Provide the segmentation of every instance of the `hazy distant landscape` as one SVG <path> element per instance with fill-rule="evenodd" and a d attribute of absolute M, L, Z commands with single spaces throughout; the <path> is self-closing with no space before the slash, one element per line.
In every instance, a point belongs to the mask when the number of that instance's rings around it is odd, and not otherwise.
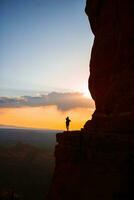
<path fill-rule="evenodd" d="M 58 131 L 29 129 L 0 128 L 0 191 L 1 199 L 5 199 L 11 189 L 14 191 L 18 197 L 18 199 L 26 199 L 24 200 L 33 199 L 44 199 L 47 193 L 52 176 L 54 167 L 54 149 L 56 141 L 56 137 L 55 136 Z"/>

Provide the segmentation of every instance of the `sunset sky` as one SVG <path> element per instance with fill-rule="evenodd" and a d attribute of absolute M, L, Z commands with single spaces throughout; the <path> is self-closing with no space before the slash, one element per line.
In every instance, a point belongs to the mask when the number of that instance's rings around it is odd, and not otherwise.
<path fill-rule="evenodd" d="M 85 121 L 89 119 L 94 109 L 94 102 L 87 95 L 88 92 L 87 85 L 89 73 L 89 62 L 91 49 L 93 41 L 93 36 L 90 29 L 88 19 L 84 12 L 86 0 L 57 0 L 53 1 L 47 0 L 1 0 L 0 3 L 0 85 L 0 125 L 9 125 L 25 127 L 59 129 L 65 129 L 64 119 L 68 114 L 72 120 L 71 129 L 79 129 L 84 125 Z"/>

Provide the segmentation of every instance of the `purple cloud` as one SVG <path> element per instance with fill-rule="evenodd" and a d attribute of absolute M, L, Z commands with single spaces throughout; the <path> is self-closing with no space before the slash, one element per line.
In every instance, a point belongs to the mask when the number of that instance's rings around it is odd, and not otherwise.
<path fill-rule="evenodd" d="M 83 93 L 63 93 L 53 92 L 46 95 L 34 96 L 24 96 L 17 98 L 18 97 L 13 98 L 5 97 L 0 97 L 0 108 L 17 107 L 31 106 L 29 107 L 45 106 L 56 105 L 59 110 L 64 111 L 69 110 L 75 108 L 90 108 L 94 109 L 94 103 L 92 99 L 85 98 L 82 94 Z"/>

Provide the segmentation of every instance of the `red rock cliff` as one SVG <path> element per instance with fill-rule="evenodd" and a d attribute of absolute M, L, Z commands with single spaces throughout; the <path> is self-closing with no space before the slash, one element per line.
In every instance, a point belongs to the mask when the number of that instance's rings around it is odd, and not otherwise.
<path fill-rule="evenodd" d="M 134 2 L 130 0 L 87 0 L 86 12 L 89 18 L 91 28 L 95 36 L 90 63 L 89 89 L 96 104 L 96 110 L 91 121 L 88 121 L 85 125 L 83 131 L 69 132 L 57 134 L 57 145 L 55 149 L 56 164 L 53 178 L 48 197 L 49 200 L 76 200 L 125 200 L 134 199 L 134 122 L 134 38 Z"/>
<path fill-rule="evenodd" d="M 100 124 L 97 126 L 101 125 L 101 118 L 108 125 L 107 129 L 118 130 L 120 131 L 126 129 L 134 130 L 134 125 L 133 121 L 134 117 L 134 58 L 134 12 L 134 2 L 131 0 L 87 0 L 86 13 L 88 15 L 92 30 L 95 36 L 90 63 L 90 67 L 89 88 L 93 98 L 96 104 L 96 111 L 93 116 L 96 122 L 99 120 Z M 86 126 L 90 125 L 87 122 Z"/>

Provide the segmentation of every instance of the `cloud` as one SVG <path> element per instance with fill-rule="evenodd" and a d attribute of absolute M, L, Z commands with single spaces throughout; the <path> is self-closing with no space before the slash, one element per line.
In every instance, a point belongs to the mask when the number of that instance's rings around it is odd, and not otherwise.
<path fill-rule="evenodd" d="M 6 97 L 0 97 L 0 107 L 3 108 L 23 107 L 26 106 L 34 107 L 41 106 L 45 106 L 56 105 L 59 110 L 64 111 L 76 108 L 90 108 L 94 109 L 94 104 L 93 100 L 87 98 L 82 95 L 82 93 L 64 93 L 52 92 L 46 95 L 34 96 L 25 96 L 12 98 Z"/>

